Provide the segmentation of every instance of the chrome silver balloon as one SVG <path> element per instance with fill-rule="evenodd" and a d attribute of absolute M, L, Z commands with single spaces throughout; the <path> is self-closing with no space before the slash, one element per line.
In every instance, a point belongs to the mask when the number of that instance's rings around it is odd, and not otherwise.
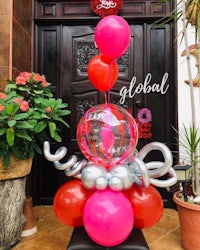
<path fill-rule="evenodd" d="M 105 190 L 108 186 L 108 179 L 104 176 L 100 176 L 99 178 L 98 176 L 95 182 L 95 185 L 97 190 Z"/>
<path fill-rule="evenodd" d="M 136 157 L 135 156 L 134 163 L 135 164 L 130 164 L 130 166 L 132 169 L 133 178 L 135 178 L 135 180 L 136 184 L 137 184 L 142 188 L 146 188 L 148 187 L 150 183 L 150 179 L 149 176 L 148 171 L 145 164 L 140 158 Z"/>
<path fill-rule="evenodd" d="M 113 183 L 117 183 L 117 178 L 116 181 L 113 181 L 113 178 L 117 177 L 118 178 L 121 180 L 121 183 L 119 184 L 120 188 L 127 189 L 131 187 L 134 181 L 132 177 L 131 179 L 131 171 L 127 165 L 118 165 L 114 167 L 113 167 L 110 172 L 112 177 L 110 178 L 109 182 L 109 186 L 112 190 L 112 187 Z"/>
<path fill-rule="evenodd" d="M 62 159 L 66 154 L 67 152 L 67 148 L 63 146 L 64 147 L 61 147 L 57 150 L 55 154 L 51 154 L 50 151 L 50 145 L 48 141 L 45 141 L 43 145 L 43 149 L 44 155 L 46 159 L 52 162 Z"/>
<path fill-rule="evenodd" d="M 138 157 L 142 160 L 144 160 L 144 159 L 148 153 L 154 150 L 160 151 L 162 154 L 164 158 L 164 161 L 161 167 L 159 168 L 149 170 L 149 173 L 150 177 L 157 178 L 165 175 L 169 170 L 173 163 L 172 153 L 171 152 L 168 147 L 164 144 L 159 142 L 151 142 L 143 147 L 138 153 Z"/>
<path fill-rule="evenodd" d="M 121 178 L 117 176 L 112 176 L 109 180 L 109 188 L 114 191 L 119 191 L 123 190 L 123 182 L 122 178 Z"/>
<path fill-rule="evenodd" d="M 150 178 L 150 183 L 155 186 L 158 187 L 167 187 L 175 185 L 177 182 L 177 175 L 175 171 L 171 166 L 168 172 L 169 176 L 169 178 L 165 180 L 159 180 L 155 178 Z M 148 169 L 155 168 L 159 169 L 160 168 L 161 168 L 163 163 L 161 162 L 153 162 L 153 164 L 150 163 L 152 162 L 145 164 L 148 165 Z"/>
<path fill-rule="evenodd" d="M 63 163 L 60 163 L 59 160 L 60 160 L 65 157 L 65 156 L 67 153 L 67 148 L 65 147 L 61 147 L 53 154 L 50 153 L 50 145 L 48 141 L 45 141 L 43 145 L 43 150 L 45 158 L 53 163 L 56 169 L 60 170 L 64 170 L 66 176 L 73 176 L 79 179 L 81 178 L 80 174 L 83 167 L 84 168 L 88 163 L 88 161 L 84 159 L 80 161 L 78 161 L 77 156 L 73 155 L 69 158 L 67 162 Z"/>
<path fill-rule="evenodd" d="M 94 190 L 99 189 L 96 187 L 100 187 L 100 189 L 104 189 L 108 187 L 107 173 L 104 168 L 98 165 L 92 164 L 94 165 L 90 164 L 92 165 L 87 166 L 83 169 L 81 174 L 81 178 L 83 185 L 89 189 Z M 100 178 L 100 180 L 97 179 Z"/>
<path fill-rule="evenodd" d="M 58 162 L 67 154 L 67 147 L 62 147 L 57 150 L 55 154 L 50 154 L 50 149 L 49 142 L 44 142 L 44 154 L 47 160 L 54 162 L 54 166 L 59 170 L 64 170 L 66 176 L 73 176 L 82 180 L 83 185 L 87 188 L 93 190 L 103 190 L 109 187 L 111 189 L 115 191 L 119 191 L 130 188 L 134 183 L 143 188 L 147 188 L 151 184 L 158 187 L 168 187 L 174 185 L 177 181 L 177 177 L 176 173 L 172 167 L 172 156 L 171 152 L 167 146 L 162 143 L 158 142 L 152 142 L 143 147 L 139 152 L 134 151 L 132 156 L 128 159 L 122 163 L 113 167 L 109 172 L 104 167 L 94 163 L 89 162 L 85 159 L 78 161 L 77 157 L 73 155 L 69 158 L 67 162 L 63 163 Z M 154 150 L 161 151 L 165 162 L 157 161 L 153 161 L 145 163 L 144 160 L 148 153 Z M 156 178 L 163 176 L 168 173 L 170 178 L 163 180 L 159 180 Z"/>

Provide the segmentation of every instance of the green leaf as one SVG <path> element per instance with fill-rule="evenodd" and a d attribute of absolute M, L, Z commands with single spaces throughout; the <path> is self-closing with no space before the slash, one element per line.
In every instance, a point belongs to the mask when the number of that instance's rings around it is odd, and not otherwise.
<path fill-rule="evenodd" d="M 23 86 L 18 87 L 19 90 L 24 91 L 28 93 L 30 93 L 31 92 L 29 88 L 25 85 Z"/>
<path fill-rule="evenodd" d="M 12 120 L 8 121 L 8 126 L 10 127 L 14 127 L 16 123 L 16 121 L 15 120 Z"/>
<path fill-rule="evenodd" d="M 54 120 L 58 121 L 62 123 L 67 127 L 69 128 L 69 124 L 65 122 L 62 118 L 58 116 L 54 116 Z"/>
<path fill-rule="evenodd" d="M 49 129 L 51 137 L 54 138 L 54 137 L 56 130 L 56 124 L 53 122 L 48 122 Z"/>
<path fill-rule="evenodd" d="M 40 95 L 45 91 L 41 90 L 35 90 L 34 88 L 33 92 L 38 95 Z"/>
<path fill-rule="evenodd" d="M 10 158 L 11 154 L 8 150 L 4 156 L 4 166 L 7 167 L 8 167 L 10 163 Z"/>
<path fill-rule="evenodd" d="M 19 136 L 18 137 L 26 139 L 28 141 L 32 141 L 32 139 L 25 130 L 16 130 L 15 134 L 17 135 L 15 136 Z"/>
<path fill-rule="evenodd" d="M 6 139 L 9 146 L 13 146 L 14 144 L 15 136 L 14 129 L 12 128 L 8 128 L 6 132 Z"/>
<path fill-rule="evenodd" d="M 6 133 L 7 129 L 8 128 L 0 128 L 0 135 L 2 135 Z"/>
<path fill-rule="evenodd" d="M 8 115 L 4 115 L 1 113 L 0 120 L 2 121 L 6 121 L 4 120 L 8 118 Z"/>
<path fill-rule="evenodd" d="M 34 126 L 28 122 L 26 121 L 21 121 L 16 124 L 16 128 L 21 129 L 30 129 L 34 128 Z"/>
<path fill-rule="evenodd" d="M 16 115 L 15 116 L 15 120 L 21 120 L 26 118 L 30 115 L 27 113 L 21 113 Z"/>
<path fill-rule="evenodd" d="M 34 130 L 36 133 L 40 133 L 41 132 L 47 127 L 47 123 L 45 121 L 41 121 L 35 126 Z"/>
<path fill-rule="evenodd" d="M 54 137 L 53 137 L 57 142 L 61 142 L 62 140 L 62 139 L 58 134 L 56 131 L 54 134 Z"/>
<path fill-rule="evenodd" d="M 17 104 L 7 104 L 5 108 L 5 112 L 6 111 L 8 115 L 11 115 L 15 113 L 19 108 L 19 104 L 15 103 Z"/>

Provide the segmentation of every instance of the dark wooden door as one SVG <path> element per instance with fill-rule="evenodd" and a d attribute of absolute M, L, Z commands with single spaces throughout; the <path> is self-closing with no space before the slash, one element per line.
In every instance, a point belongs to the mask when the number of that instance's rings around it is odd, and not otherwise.
<path fill-rule="evenodd" d="M 176 99 L 176 88 L 174 71 L 175 67 L 174 63 L 173 36 L 170 26 L 172 24 L 166 24 L 162 27 L 155 27 L 152 20 L 134 20 L 127 18 L 132 32 L 131 40 L 129 48 L 123 56 L 117 60 L 119 71 L 118 80 L 110 92 L 110 102 L 118 104 L 132 111 L 133 116 L 136 116 L 138 105 L 150 109 L 152 113 L 152 139 L 140 139 L 138 145 L 138 149 L 150 141 L 159 141 L 167 144 L 171 150 L 175 150 L 172 125 L 176 127 L 177 118 Z M 104 103 L 104 94 L 95 89 L 88 79 L 87 72 L 87 66 L 90 59 L 100 53 L 95 46 L 94 39 L 95 26 L 99 20 L 91 18 L 79 20 L 73 18 L 69 20 L 57 20 L 53 22 L 48 20 L 39 20 L 35 22 L 35 71 L 39 72 L 46 75 L 48 81 L 52 82 L 52 89 L 56 97 L 60 97 L 69 104 L 69 108 L 72 112 L 68 120 L 70 125 L 70 129 L 61 128 L 63 141 L 62 144 L 52 144 L 52 151 L 55 151 L 59 146 L 64 145 L 68 147 L 68 154 L 66 160 L 72 153 L 81 156 L 77 143 L 76 134 L 77 124 L 87 109 L 100 103 Z M 61 185 L 68 180 L 64 173 L 54 169 L 53 164 L 45 160 L 44 157 L 39 156 L 33 161 L 35 162 L 33 170 L 34 180 L 34 196 L 36 204 L 52 204 L 52 200 L 56 192 Z M 166 82 L 167 90 L 165 94 L 158 92 L 145 93 L 144 90 L 134 94 L 136 87 L 140 84 L 144 85 L 145 78 L 150 72 L 151 80 L 149 85 L 156 84 L 160 86 L 166 72 L 168 76 Z M 135 77 L 135 84 L 129 97 L 127 94 L 124 102 L 120 104 L 120 90 L 124 85 L 128 90 L 133 77 Z M 149 160 L 159 160 L 163 158 L 156 152 L 149 157 Z M 163 197 L 167 194 L 165 190 Z"/>

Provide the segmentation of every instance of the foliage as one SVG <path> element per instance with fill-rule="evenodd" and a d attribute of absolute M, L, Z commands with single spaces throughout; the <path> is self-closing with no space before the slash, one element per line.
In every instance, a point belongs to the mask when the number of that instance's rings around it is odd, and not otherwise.
<path fill-rule="evenodd" d="M 58 142 L 62 140 L 59 134 L 59 127 L 61 123 L 68 128 L 69 126 L 63 118 L 71 113 L 67 108 L 69 106 L 61 101 L 63 100 L 54 98 L 50 88 L 50 83 L 47 82 L 45 77 L 37 73 L 21 72 L 17 77 L 15 81 L 8 80 L 3 92 L 0 93 L 0 158 L 4 158 L 4 166 L 9 166 L 10 156 L 13 155 L 19 159 L 33 158 L 36 152 L 40 154 L 42 153 L 43 142 L 46 140 L 52 139 Z"/>
<path fill-rule="evenodd" d="M 200 155 L 196 153 L 199 152 L 200 148 L 200 144 L 199 129 L 194 127 L 192 124 L 188 129 L 184 124 L 183 126 L 183 131 L 182 133 L 178 133 L 180 132 L 174 128 L 177 133 L 179 136 L 177 140 L 180 147 L 181 148 L 183 149 L 183 157 L 180 159 L 184 162 L 188 162 L 192 167 L 199 163 L 200 161 Z M 192 172 L 195 173 L 195 169 L 192 169 Z"/>
<path fill-rule="evenodd" d="M 182 21 L 183 28 L 178 35 L 182 36 L 181 37 L 181 42 L 184 42 L 185 48 L 185 54 L 187 62 L 188 77 L 188 81 L 190 94 L 191 114 L 192 117 L 191 124 L 188 129 L 184 124 L 183 133 L 179 133 L 179 131 L 176 131 L 179 137 L 178 142 L 181 150 L 182 147 L 187 159 L 183 159 L 184 161 L 187 160 L 192 167 L 191 176 L 192 189 L 195 196 L 200 196 L 200 167 L 199 169 L 200 155 L 199 146 L 200 144 L 199 129 L 196 123 L 196 105 L 194 91 L 194 87 L 200 87 L 199 81 L 200 77 L 200 50 L 199 52 L 200 44 L 200 0 L 179 0 L 175 1 L 171 0 L 160 0 L 163 2 L 169 2 L 173 4 L 174 8 L 171 13 L 161 20 L 160 21 L 161 24 L 171 21 L 173 22 L 173 26 L 177 26 L 176 25 L 178 21 Z M 197 70 L 197 75 L 195 79 L 192 78 L 192 73 L 193 69 L 191 65 L 191 56 L 190 50 L 193 46 L 196 48 L 195 54 L 198 55 L 196 59 L 198 63 L 196 64 Z M 188 30 L 192 28 L 195 41 L 195 45 L 188 45 Z"/>

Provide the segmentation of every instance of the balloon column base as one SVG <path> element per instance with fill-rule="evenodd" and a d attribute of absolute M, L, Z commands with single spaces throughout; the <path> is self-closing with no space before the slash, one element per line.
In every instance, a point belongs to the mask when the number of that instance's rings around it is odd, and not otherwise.
<path fill-rule="evenodd" d="M 133 229 L 129 237 L 122 243 L 116 246 L 112 247 L 107 247 L 101 246 L 94 242 L 87 234 L 84 228 L 85 227 L 76 227 L 73 232 L 72 235 L 71 239 L 67 248 L 67 250 L 106 250 L 112 249 L 125 250 L 149 250 L 148 244 L 147 243 L 144 237 L 143 232 L 139 229 Z"/>

